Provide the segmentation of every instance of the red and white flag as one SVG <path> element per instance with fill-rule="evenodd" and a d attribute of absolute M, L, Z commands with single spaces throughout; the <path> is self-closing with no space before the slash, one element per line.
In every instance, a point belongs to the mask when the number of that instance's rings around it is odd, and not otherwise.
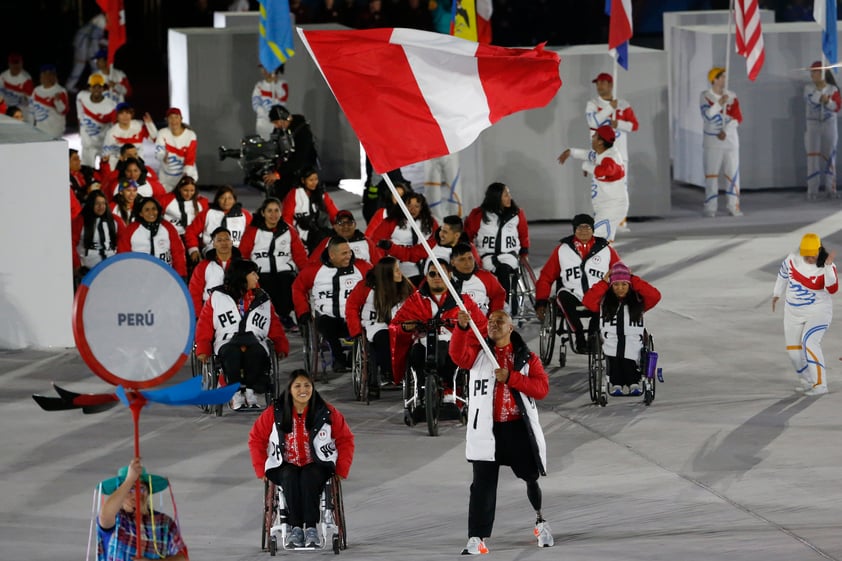
<path fill-rule="evenodd" d="M 736 47 L 738 54 L 746 57 L 747 73 L 749 80 L 755 80 L 765 60 L 765 53 L 759 9 L 758 0 L 736 0 L 735 7 Z"/>
<path fill-rule="evenodd" d="M 126 28 L 125 21 L 124 0 L 97 0 L 97 3 L 106 16 L 106 29 L 108 33 L 108 63 L 113 64 L 115 53 L 126 41 Z"/>
<path fill-rule="evenodd" d="M 532 49 L 513 49 L 481 44 L 447 35 L 408 29 L 384 29 L 328 31 L 306 31 L 299 28 L 298 32 L 364 147 L 376 171 L 382 173 L 399 167 L 456 152 L 470 145 L 482 131 L 507 115 L 523 110 L 544 106 L 552 100 L 561 85 L 558 55 L 539 46 Z"/>

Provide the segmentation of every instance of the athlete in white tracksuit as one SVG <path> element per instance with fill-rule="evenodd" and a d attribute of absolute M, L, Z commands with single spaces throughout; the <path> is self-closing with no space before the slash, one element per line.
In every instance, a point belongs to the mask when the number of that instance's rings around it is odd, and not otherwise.
<path fill-rule="evenodd" d="M 836 268 L 833 262 L 834 252 L 826 253 L 817 234 L 808 233 L 802 239 L 798 253 L 789 254 L 781 265 L 773 292 L 772 311 L 781 297 L 785 297 L 784 314 L 784 330 L 787 351 L 801 383 L 800 389 L 808 395 L 818 395 L 827 393 L 827 370 L 821 347 L 821 341 L 832 320 L 832 306 L 831 295 L 836 293 L 839 287 Z"/>
<path fill-rule="evenodd" d="M 88 22 L 77 30 L 73 40 L 74 54 L 74 65 L 66 83 L 66 90 L 76 93 L 76 85 L 85 68 L 86 64 L 90 64 L 92 71 L 96 70 L 92 59 L 99 49 L 107 46 L 107 40 L 105 36 L 106 19 L 105 15 L 100 13 L 94 17 Z"/>
<path fill-rule="evenodd" d="M 576 149 L 568 149 L 559 156 L 558 160 L 562 165 L 570 157 L 584 161 L 582 165 L 583 171 L 592 177 L 591 189 L 594 212 L 594 235 L 602 237 L 613 243 L 618 226 L 627 214 L 629 202 L 625 178 L 625 171 L 620 153 L 613 145 L 614 131 L 610 126 L 603 125 L 596 130 L 592 137 L 592 150 Z"/>
<path fill-rule="evenodd" d="M 703 138 L 705 190 L 704 215 L 711 217 L 716 215 L 718 204 L 718 192 L 721 185 L 726 191 L 728 212 L 733 216 L 741 216 L 740 203 L 739 170 L 739 144 L 738 127 L 742 120 L 742 116 L 738 99 L 734 92 L 725 89 L 725 69 L 715 67 L 707 74 L 712 87 L 700 94 L 700 109 L 703 120 Z"/>
<path fill-rule="evenodd" d="M 80 91 L 77 95 L 76 104 L 82 150 L 81 158 L 83 165 L 95 167 L 96 157 L 101 154 L 106 132 L 116 122 L 116 104 L 111 100 L 105 97 L 103 93 L 105 83 L 102 77 L 95 75 L 91 75 L 88 80 L 89 90 Z"/>
<path fill-rule="evenodd" d="M 177 108 L 169 108 L 166 113 L 168 127 L 159 131 L 156 141 L 156 157 L 161 163 L 159 170 L 159 179 L 168 192 L 172 192 L 183 176 L 190 176 L 194 181 L 198 181 L 198 174 L 196 165 L 197 138 L 194 131 L 183 124 L 181 111 Z"/>
<path fill-rule="evenodd" d="M 256 114 L 256 122 L 255 127 L 256 133 L 265 139 L 269 139 L 274 130 L 274 126 L 269 118 L 269 112 L 272 106 L 277 105 L 286 106 L 288 101 L 289 87 L 288 83 L 280 77 L 279 71 L 269 72 L 261 64 L 259 67 L 263 76 L 262 80 L 255 84 L 252 94 L 252 107 Z"/>
<path fill-rule="evenodd" d="M 8 107 L 15 106 L 20 107 L 23 113 L 25 122 L 32 123 L 31 116 L 29 107 L 30 97 L 34 89 L 34 85 L 31 76 L 23 68 L 23 59 L 19 54 L 13 53 L 8 56 L 9 68 L 0 74 L 0 94 L 4 99 Z"/>
<path fill-rule="evenodd" d="M 462 191 L 460 177 L 460 162 L 458 153 L 454 153 L 424 161 L 424 181 L 422 193 L 424 194 L 434 218 L 440 222 L 447 216 L 452 215 L 463 216 L 462 203 Z"/>
<path fill-rule="evenodd" d="M 811 71 L 812 82 L 804 87 L 807 127 L 805 133 L 805 147 L 807 155 L 807 200 L 814 200 L 818 197 L 819 189 L 823 186 L 827 194 L 833 199 L 836 195 L 836 173 L 835 169 L 838 134 L 837 129 L 837 115 L 842 105 L 842 99 L 836 85 L 825 80 L 824 71 L 815 67 L 821 66 L 821 62 L 814 62 Z"/>
<path fill-rule="evenodd" d="M 54 65 L 44 65 L 41 70 L 40 77 L 40 85 L 35 88 L 30 99 L 30 107 L 34 120 L 35 127 L 45 132 L 54 138 L 60 138 L 64 133 L 66 126 L 66 117 L 69 107 L 68 95 L 66 90 L 57 83 L 56 71 Z"/>
<path fill-rule="evenodd" d="M 586 106 L 585 117 L 590 130 L 590 135 L 601 126 L 606 125 L 610 126 L 614 129 L 615 135 L 614 147 L 620 153 L 625 171 L 625 178 L 626 190 L 629 190 L 628 183 L 629 171 L 628 138 L 629 133 L 638 131 L 639 123 L 631 106 L 626 100 L 613 98 L 613 78 L 611 74 L 601 73 L 591 82 L 595 84 L 598 96 L 588 101 Z M 624 217 L 621 226 L 626 222 Z"/>

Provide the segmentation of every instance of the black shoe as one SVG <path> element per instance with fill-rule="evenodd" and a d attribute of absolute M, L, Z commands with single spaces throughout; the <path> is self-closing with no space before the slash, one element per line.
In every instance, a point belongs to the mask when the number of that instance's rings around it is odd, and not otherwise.
<path fill-rule="evenodd" d="M 575 352 L 579 354 L 588 354 L 589 350 L 588 344 L 583 337 L 577 337 L 575 343 Z"/>
<path fill-rule="evenodd" d="M 380 398 L 380 387 L 378 386 L 370 386 L 368 392 L 368 396 L 369 400 L 379 400 Z"/>

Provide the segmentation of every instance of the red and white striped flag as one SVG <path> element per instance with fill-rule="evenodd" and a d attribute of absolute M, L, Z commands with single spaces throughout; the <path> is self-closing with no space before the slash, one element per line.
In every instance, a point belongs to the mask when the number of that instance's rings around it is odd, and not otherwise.
<path fill-rule="evenodd" d="M 382 173 L 407 165 L 456 152 L 470 145 L 482 131 L 510 113 L 548 105 L 561 85 L 558 55 L 539 46 L 532 49 L 507 48 L 481 44 L 447 35 L 410 29 L 390 28 L 364 30 L 306 31 L 299 28 L 298 32 L 364 147 L 376 172 Z"/>
<path fill-rule="evenodd" d="M 736 47 L 738 53 L 746 58 L 747 72 L 749 80 L 755 80 L 765 60 L 765 53 L 759 9 L 758 0 L 736 0 L 735 7 Z"/>

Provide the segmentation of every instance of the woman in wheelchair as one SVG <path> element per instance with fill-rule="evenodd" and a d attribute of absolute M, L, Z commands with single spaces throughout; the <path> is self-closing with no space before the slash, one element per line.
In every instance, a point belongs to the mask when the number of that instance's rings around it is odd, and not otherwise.
<path fill-rule="evenodd" d="M 394 257 L 383 257 L 366 276 L 365 281 L 358 284 L 348 297 L 346 315 L 350 337 L 361 336 L 364 327 L 367 340 L 372 344 L 376 364 L 380 374 L 380 381 L 393 382 L 389 323 L 406 299 L 414 292 L 415 288 L 400 269 L 400 262 Z M 379 387 L 374 376 L 370 383 L 370 393 L 379 398 Z"/>
<path fill-rule="evenodd" d="M 238 410 L 244 407 L 259 408 L 256 393 L 266 393 L 270 360 L 268 344 L 270 340 L 279 358 L 287 357 L 289 350 L 289 344 L 279 319 L 273 308 L 268 294 L 258 287 L 258 267 L 253 261 L 240 260 L 231 262 L 226 272 L 223 285 L 214 289 L 203 307 L 198 320 L 195 337 L 197 358 L 202 362 L 207 362 L 212 351 L 220 360 L 226 383 L 241 382 L 241 391 L 235 394 L 231 402 L 232 409 Z"/>
<path fill-rule="evenodd" d="M 282 488 L 287 511 L 287 520 L 291 528 L 284 547 L 316 547 L 320 546 L 317 528 L 320 515 L 320 495 L 325 484 L 334 473 L 341 479 L 347 478 L 353 460 L 354 448 L 354 437 L 343 416 L 314 389 L 314 381 L 306 370 L 298 369 L 291 372 L 285 392 L 272 408 L 267 408 L 255 422 L 249 434 L 248 444 L 255 473 L 259 479 L 270 480 Z"/>
<path fill-rule="evenodd" d="M 472 210 L 465 222 L 464 228 L 468 238 L 474 242 L 482 260 L 481 268 L 493 272 L 507 293 L 511 293 L 513 276 L 519 271 L 518 259 L 527 257 L 530 244 L 526 217 L 524 211 L 513 201 L 509 188 L 503 183 L 496 182 L 488 185 L 482 205 Z"/>
<path fill-rule="evenodd" d="M 661 298 L 660 292 L 650 284 L 639 277 L 632 275 L 625 264 L 619 262 L 614 264 L 610 271 L 603 280 L 589 289 L 583 300 L 583 305 L 593 312 L 600 313 L 599 319 L 604 352 L 611 386 L 609 393 L 613 396 L 629 395 L 638 396 L 642 393 L 640 383 L 641 373 L 638 367 L 638 362 L 643 346 L 644 322 L 643 314 L 657 304 Z"/>

